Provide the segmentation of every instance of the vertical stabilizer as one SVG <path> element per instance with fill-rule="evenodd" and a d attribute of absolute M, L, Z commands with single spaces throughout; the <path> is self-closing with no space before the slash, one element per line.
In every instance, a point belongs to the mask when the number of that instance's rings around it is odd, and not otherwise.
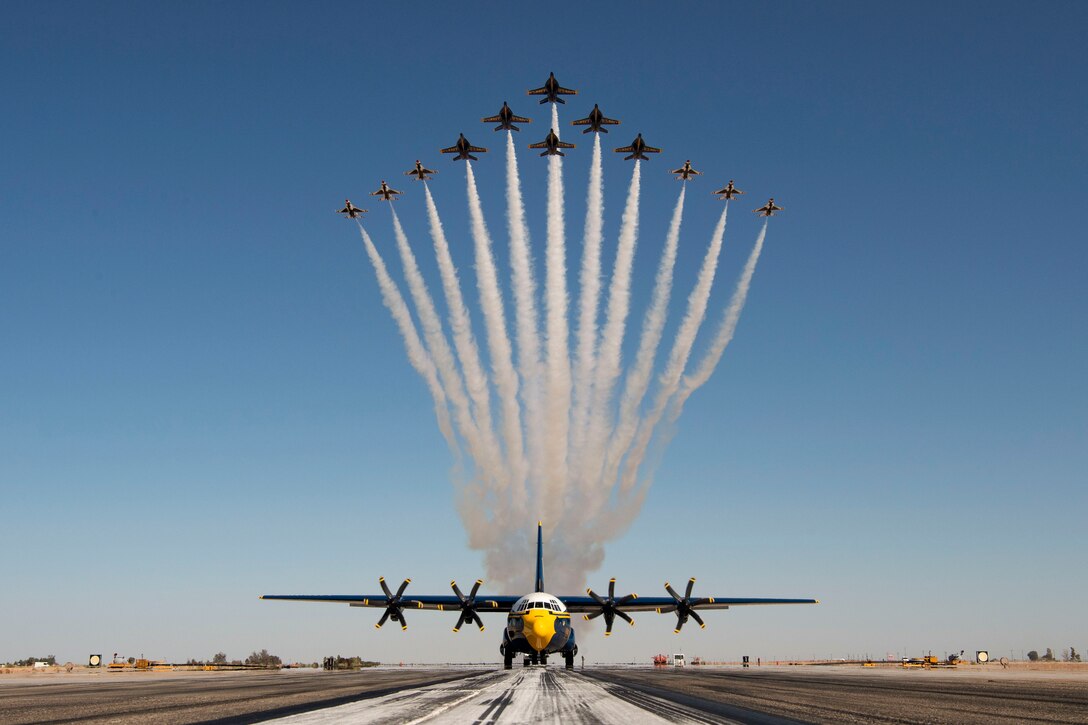
<path fill-rule="evenodd" d="M 537 562 L 536 575 L 535 592 L 544 592 L 543 571 L 543 554 L 542 531 L 542 523 L 538 521 L 537 554 Z"/>

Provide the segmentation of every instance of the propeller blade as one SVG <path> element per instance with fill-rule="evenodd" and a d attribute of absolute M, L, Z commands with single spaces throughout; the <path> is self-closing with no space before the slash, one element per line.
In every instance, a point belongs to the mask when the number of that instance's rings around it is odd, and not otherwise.
<path fill-rule="evenodd" d="M 696 580 L 692 576 L 687 584 L 685 596 L 685 599 L 690 599 L 693 587 Z"/>
<path fill-rule="evenodd" d="M 378 622 L 375 626 L 376 629 L 380 629 L 386 622 L 390 615 L 390 610 L 386 609 Z"/>
<path fill-rule="evenodd" d="M 485 627 L 482 620 L 476 612 L 472 610 L 471 615 L 473 620 L 477 625 L 480 631 L 484 631 Z"/>
<path fill-rule="evenodd" d="M 407 629 L 407 625 L 406 620 L 404 616 L 403 609 L 398 609 L 397 616 L 401 625 L 402 631 L 404 631 Z"/>
<path fill-rule="evenodd" d="M 632 618 L 624 612 L 617 610 L 615 614 L 621 618 L 629 624 L 633 626 L 634 622 Z"/>
<path fill-rule="evenodd" d="M 601 606 L 606 606 L 607 602 L 598 595 L 591 589 L 587 589 L 587 593 Z"/>
<path fill-rule="evenodd" d="M 669 605 L 662 607 L 658 608 L 658 613 L 667 613 L 677 611 L 678 608 L 676 604 L 671 604 L 673 605 Z"/>
<path fill-rule="evenodd" d="M 454 632 L 458 632 L 461 626 L 466 623 L 466 613 L 462 612 L 453 630 Z"/>
<path fill-rule="evenodd" d="M 705 628 L 705 624 L 701 617 L 695 611 L 691 611 L 690 616 L 699 624 L 701 628 Z"/>
<path fill-rule="evenodd" d="M 483 583 L 483 580 L 477 579 L 473 587 L 469 596 L 469 599 L 474 601 L 478 591 L 480 587 Z"/>
<path fill-rule="evenodd" d="M 633 594 L 629 594 L 616 602 L 616 607 L 622 606 L 628 603 L 637 599 L 637 595 Z"/>
<path fill-rule="evenodd" d="M 384 577 L 380 577 L 379 582 L 387 599 L 391 599 L 393 595 L 390 590 L 385 581 Z"/>
<path fill-rule="evenodd" d="M 608 592 L 610 600 L 614 600 L 615 590 L 615 585 L 616 581 L 615 578 L 611 578 L 609 584 Z"/>
<path fill-rule="evenodd" d="M 454 579 L 451 583 L 451 588 L 462 604 L 465 603 L 466 599 L 463 595 L 457 584 Z"/>
<path fill-rule="evenodd" d="M 584 620 L 591 620 L 601 616 L 604 612 L 603 608 L 590 614 L 584 615 Z"/>
<path fill-rule="evenodd" d="M 411 578 L 406 578 L 402 583 L 399 588 L 395 598 L 399 600 L 409 583 L 411 582 Z"/>
<path fill-rule="evenodd" d="M 605 617 L 606 625 L 605 636 L 610 636 L 612 632 L 612 628 L 614 621 L 614 615 L 613 617 L 610 611 Z"/>
<path fill-rule="evenodd" d="M 672 597 L 679 602 L 681 598 L 671 586 L 672 585 L 668 582 L 665 583 L 665 588 Z"/>

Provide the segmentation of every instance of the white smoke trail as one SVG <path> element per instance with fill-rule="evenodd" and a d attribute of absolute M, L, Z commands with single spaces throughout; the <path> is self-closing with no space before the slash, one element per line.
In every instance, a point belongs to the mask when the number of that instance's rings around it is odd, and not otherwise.
<path fill-rule="evenodd" d="M 695 286 L 688 298 L 688 307 L 664 370 L 659 377 L 659 387 L 655 401 L 651 409 L 640 422 L 636 440 L 624 463 L 624 469 L 619 488 L 621 495 L 628 493 L 635 482 L 638 471 L 649 443 L 668 402 L 676 392 L 697 334 L 705 315 L 716 271 L 726 225 L 728 205 L 723 210 L 703 260 Z"/>
<path fill-rule="evenodd" d="M 409 310 L 403 298 L 367 232 L 357 220 L 366 251 L 374 269 L 385 306 L 389 309 L 403 337 L 409 362 L 425 381 L 434 401 L 434 409 L 439 429 L 453 453 L 460 459 L 460 448 L 454 435 L 447 406 L 446 396 L 438 379 L 434 364 L 422 343 L 417 332 Z"/>
<path fill-rule="evenodd" d="M 600 255 L 603 233 L 603 177 L 600 138 L 599 134 L 594 134 L 594 145 L 587 196 L 583 257 L 580 278 L 580 297 L 574 381 L 574 407 L 571 426 L 571 459 L 579 470 L 584 469 L 584 452 L 585 436 L 592 399 L 593 373 L 596 361 L 597 321 L 601 281 L 600 266 Z"/>
<path fill-rule="evenodd" d="M 546 358 L 545 436 L 544 444 L 546 472 L 548 483 L 545 503 L 549 521 L 556 522 L 564 500 L 567 481 L 567 454 L 571 385 L 568 339 L 565 243 L 562 167 L 562 156 L 548 156 L 546 275 Z M 552 129 L 558 134 L 558 111 L 554 103 L 552 109 Z"/>
<path fill-rule="evenodd" d="M 511 130 L 507 132 L 507 198 L 512 278 L 518 351 L 518 364 L 521 377 L 526 420 L 530 423 L 525 427 L 530 464 L 522 474 L 521 478 L 527 478 L 529 470 L 538 472 L 543 469 L 543 440 L 542 427 L 536 423 L 540 420 L 540 346 L 535 296 L 536 288 L 530 252 L 528 227 L 526 223 L 515 147 Z"/>
<path fill-rule="evenodd" d="M 580 477 L 591 485 L 598 482 L 610 428 L 609 421 L 613 386 L 620 373 L 622 344 L 629 307 L 631 272 L 638 234 L 641 161 L 636 160 L 624 209 L 607 305 L 607 314 L 596 359 L 596 368 L 592 395 L 593 403 L 590 413 Z"/>
<path fill-rule="evenodd" d="M 525 457 L 520 421 L 520 406 L 518 400 L 518 377 L 513 365 L 511 344 L 506 329 L 504 306 L 492 252 L 492 243 L 486 225 L 471 163 L 466 160 L 466 177 L 472 236 L 474 240 L 478 287 L 487 333 L 491 361 L 497 392 L 501 401 L 503 436 L 509 460 L 520 461 Z M 514 504 L 517 509 L 523 510 L 525 505 L 525 491 L 514 485 L 512 492 L 515 498 Z"/>
<path fill-rule="evenodd" d="M 605 456 L 603 483 L 608 486 L 614 480 L 622 457 L 632 442 L 639 421 L 638 413 L 650 382 L 653 364 L 666 322 L 686 193 L 686 185 L 684 183 L 674 209 L 654 286 L 650 305 L 646 312 L 638 350 L 633 365 L 628 371 L 616 421 L 616 425 Z"/>
<path fill-rule="evenodd" d="M 733 338 L 740 316 L 745 304 L 753 275 L 761 253 L 767 229 L 767 221 L 765 221 L 738 281 L 737 286 L 725 311 L 722 322 L 716 335 L 698 368 L 692 373 L 683 377 L 680 389 L 670 408 L 670 420 L 675 421 L 682 411 L 683 405 L 693 392 L 707 382 L 716 368 L 725 350 Z"/>
<path fill-rule="evenodd" d="M 390 206 L 394 227 L 394 235 L 403 266 L 410 294 L 419 317 L 426 345 L 435 364 L 441 382 L 452 407 L 453 415 L 462 438 L 468 447 L 480 473 L 485 474 L 487 481 L 492 485 L 505 482 L 501 452 L 492 430 L 479 427 L 473 417 L 457 365 L 444 332 L 437 312 L 405 233 L 394 208 Z"/>
<path fill-rule="evenodd" d="M 424 183 L 427 211 L 436 258 L 447 303 L 449 321 L 455 348 L 464 373 L 466 386 L 473 405 L 477 427 L 488 437 L 490 447 L 495 448 L 494 430 L 491 416 L 489 380 L 482 364 L 477 344 L 472 329 L 471 320 L 464 302 L 456 268 L 452 260 L 449 246 L 435 202 L 428 186 Z"/>

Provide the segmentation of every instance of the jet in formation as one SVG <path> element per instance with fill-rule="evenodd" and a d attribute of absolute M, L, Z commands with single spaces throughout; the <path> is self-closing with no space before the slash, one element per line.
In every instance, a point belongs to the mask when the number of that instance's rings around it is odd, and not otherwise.
<path fill-rule="evenodd" d="M 582 131 L 583 134 L 594 132 L 608 133 L 607 129 L 602 127 L 606 125 L 616 125 L 621 124 L 619 120 L 607 118 L 603 114 L 596 103 L 592 110 L 586 118 L 573 121 L 570 123 L 577 126 L 587 125 L 590 126 Z"/>
<path fill-rule="evenodd" d="M 565 100 L 558 97 L 561 95 L 572 95 L 577 94 L 576 90 L 561 87 L 558 82 L 553 73 L 550 73 L 549 78 L 542 87 L 528 91 L 528 95 L 546 95 L 544 99 L 540 100 L 540 105 L 548 102 L 565 104 Z"/>
<path fill-rule="evenodd" d="M 427 181 L 431 175 L 438 173 L 437 171 L 428 169 L 422 165 L 420 160 L 415 160 L 415 167 L 411 170 L 404 172 L 407 175 L 415 177 L 414 180 Z"/>
<path fill-rule="evenodd" d="M 382 180 L 378 190 L 370 193 L 373 196 L 379 196 L 380 200 L 389 201 L 393 201 L 397 195 L 401 195 L 401 192 L 391 188 L 387 184 L 385 180 Z"/>
<path fill-rule="evenodd" d="M 474 623 L 483 631 L 484 625 L 479 613 L 505 613 L 506 621 L 499 649 L 506 669 L 511 669 L 515 656 L 524 655 L 524 664 L 547 664 L 548 656 L 553 654 L 563 657 L 567 669 L 572 669 L 578 649 L 571 619 L 572 614 L 579 613 L 587 620 L 603 616 L 608 637 L 617 617 L 633 625 L 630 612 L 675 613 L 677 618 L 674 631 L 678 634 L 690 618 L 705 629 L 705 623 L 696 610 L 726 609 L 738 606 L 786 604 L 817 604 L 816 599 L 733 598 L 729 597 L 692 597 L 694 578 L 689 579 L 683 597 L 666 581 L 667 597 L 640 597 L 632 593 L 616 599 L 614 578 L 609 583 L 607 598 L 587 589 L 588 596 L 552 595 L 544 591 L 542 526 L 538 525 L 536 579 L 533 591 L 520 597 L 505 595 L 480 595 L 479 590 L 483 582 L 478 578 L 467 597 L 452 580 L 453 595 L 427 595 L 409 596 L 404 593 L 411 579 L 405 579 L 394 594 L 383 579 L 379 579 L 383 594 L 317 595 L 264 595 L 260 599 L 343 603 L 353 607 L 369 607 L 385 610 L 375 627 L 381 628 L 389 619 L 407 629 L 405 610 L 414 609 L 458 612 L 454 633 L 466 624 Z"/>
<path fill-rule="evenodd" d="M 723 199 L 727 201 L 733 198 L 735 196 L 745 193 L 734 186 L 734 180 L 731 179 L 727 185 L 721 189 L 712 193 L 720 198 L 718 199 Z"/>
<path fill-rule="evenodd" d="M 507 130 L 520 131 L 519 127 L 513 124 L 520 123 L 530 123 L 531 119 L 515 115 L 504 100 L 503 105 L 498 114 L 493 116 L 482 118 L 481 121 L 485 123 L 498 123 L 499 125 L 494 128 L 494 131 Z"/>
<path fill-rule="evenodd" d="M 692 168 L 690 160 L 687 160 L 681 168 L 673 170 L 669 173 L 677 175 L 677 180 L 685 181 L 693 176 L 702 174 L 703 173 Z"/>
<path fill-rule="evenodd" d="M 463 133 L 461 133 L 458 140 L 455 145 L 447 148 L 441 149 L 441 153 L 446 154 L 456 154 L 453 159 L 454 161 L 459 160 L 478 160 L 477 156 L 471 155 L 474 153 L 482 153 L 487 152 L 486 148 L 474 146 L 466 139 Z"/>
<path fill-rule="evenodd" d="M 345 207 L 337 212 L 337 213 L 346 215 L 346 218 L 350 218 L 354 219 L 368 212 L 368 210 L 358 208 L 353 205 L 350 200 L 345 199 Z"/>
<path fill-rule="evenodd" d="M 643 154 L 650 153 L 660 153 L 661 149 L 646 145 L 642 137 L 640 132 L 632 143 L 628 146 L 616 148 L 616 152 L 631 154 L 624 158 L 624 160 L 638 159 L 645 160 L 649 159 Z"/>
<path fill-rule="evenodd" d="M 783 208 L 775 205 L 774 198 L 770 198 L 767 204 L 753 211 L 759 215 L 765 217 L 772 217 L 776 212 L 784 210 Z"/>
<path fill-rule="evenodd" d="M 565 142 L 561 141 L 555 133 L 554 128 L 550 130 L 544 141 L 528 145 L 530 149 L 546 149 L 540 155 L 541 157 L 550 155 L 561 156 L 566 155 L 558 149 L 565 148 L 575 148 L 575 144 Z"/>

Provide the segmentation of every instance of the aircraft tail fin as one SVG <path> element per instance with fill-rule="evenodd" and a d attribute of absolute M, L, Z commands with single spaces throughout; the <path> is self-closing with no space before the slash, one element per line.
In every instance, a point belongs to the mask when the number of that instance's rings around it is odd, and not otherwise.
<path fill-rule="evenodd" d="M 537 564 L 536 573 L 535 592 L 544 592 L 543 571 L 543 554 L 542 531 L 542 524 L 538 521 L 537 554 Z"/>

